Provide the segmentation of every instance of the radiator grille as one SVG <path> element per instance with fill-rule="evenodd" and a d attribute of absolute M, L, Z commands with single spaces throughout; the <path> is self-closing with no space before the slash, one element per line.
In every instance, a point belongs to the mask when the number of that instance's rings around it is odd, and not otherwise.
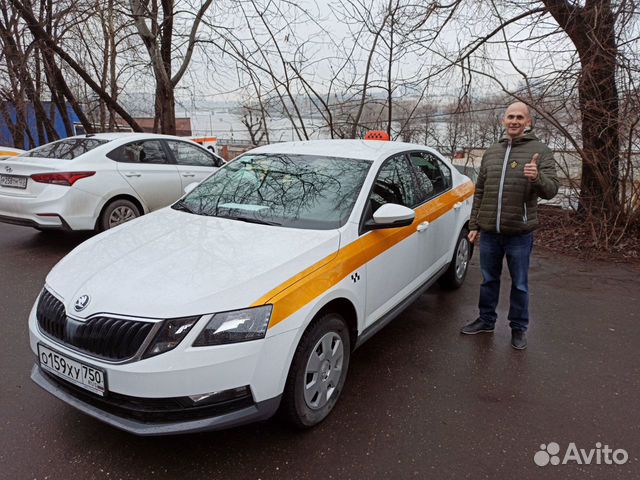
<path fill-rule="evenodd" d="M 121 361 L 133 357 L 140 348 L 150 333 L 154 323 L 106 317 L 93 317 L 86 321 L 80 321 L 67 317 L 63 303 L 45 289 L 41 294 L 38 304 L 36 314 L 40 328 L 49 335 L 62 343 L 75 349 L 97 357 L 113 361 Z"/>

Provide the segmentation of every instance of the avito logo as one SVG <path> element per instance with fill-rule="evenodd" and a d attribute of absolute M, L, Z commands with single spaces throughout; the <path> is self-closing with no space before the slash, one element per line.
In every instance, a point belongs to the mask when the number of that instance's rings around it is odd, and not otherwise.
<path fill-rule="evenodd" d="M 571 463 L 575 463 L 581 465 L 600 464 L 613 465 L 624 465 L 628 460 L 628 452 L 623 449 L 613 449 L 606 445 L 603 446 L 600 442 L 595 443 L 595 448 L 589 449 L 584 449 L 578 448 L 574 442 L 570 442 L 561 460 L 560 451 L 561 449 L 559 444 L 555 442 L 540 445 L 540 450 L 534 455 L 534 463 L 541 467 L 549 465 L 565 465 Z"/>

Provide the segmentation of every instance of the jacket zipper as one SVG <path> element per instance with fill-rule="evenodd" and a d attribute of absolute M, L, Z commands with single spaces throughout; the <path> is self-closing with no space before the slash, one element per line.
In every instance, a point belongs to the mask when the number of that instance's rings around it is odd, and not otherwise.
<path fill-rule="evenodd" d="M 503 164 L 502 171 L 499 188 L 498 205 L 497 217 L 496 222 L 496 229 L 497 233 L 501 233 L 500 230 L 501 216 L 503 196 L 503 190 L 506 172 L 506 168 L 508 161 L 512 145 L 512 140 L 508 140 L 507 149 L 503 160 Z"/>
<path fill-rule="evenodd" d="M 524 213 L 523 220 L 526 225 L 528 222 L 527 206 L 526 202 L 522 205 L 524 205 Z"/>

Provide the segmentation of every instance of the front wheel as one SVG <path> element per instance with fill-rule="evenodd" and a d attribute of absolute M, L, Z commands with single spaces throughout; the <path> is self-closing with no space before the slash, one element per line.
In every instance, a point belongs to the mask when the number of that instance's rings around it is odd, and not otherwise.
<path fill-rule="evenodd" d="M 461 287 L 465 280 L 472 251 L 472 246 L 468 238 L 469 230 L 465 227 L 461 231 L 458 238 L 451 263 L 445 273 L 439 278 L 439 283 L 443 288 L 450 289 L 456 289 Z"/>
<path fill-rule="evenodd" d="M 329 313 L 317 319 L 303 336 L 296 351 L 287 380 L 280 411 L 288 421 L 298 428 L 309 428 L 319 423 L 327 417 L 337 402 L 346 378 L 350 357 L 350 339 L 347 325 L 342 316 L 336 313 Z"/>

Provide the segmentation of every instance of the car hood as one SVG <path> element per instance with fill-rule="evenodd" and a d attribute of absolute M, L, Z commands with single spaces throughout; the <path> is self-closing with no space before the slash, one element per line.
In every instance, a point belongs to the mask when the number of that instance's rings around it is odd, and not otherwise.
<path fill-rule="evenodd" d="M 221 218 L 200 216 L 165 208 L 103 233 L 81 244 L 58 263 L 46 278 L 47 287 L 63 299 L 68 313 L 83 318 L 100 313 L 106 313 L 155 318 L 169 318 L 210 313 L 247 307 L 300 272 L 314 265 L 320 266 L 331 260 L 339 248 L 340 235 L 338 230 L 317 231 L 253 224 Z M 77 298 L 89 295 L 89 303 L 80 313 L 74 309 Z"/>

